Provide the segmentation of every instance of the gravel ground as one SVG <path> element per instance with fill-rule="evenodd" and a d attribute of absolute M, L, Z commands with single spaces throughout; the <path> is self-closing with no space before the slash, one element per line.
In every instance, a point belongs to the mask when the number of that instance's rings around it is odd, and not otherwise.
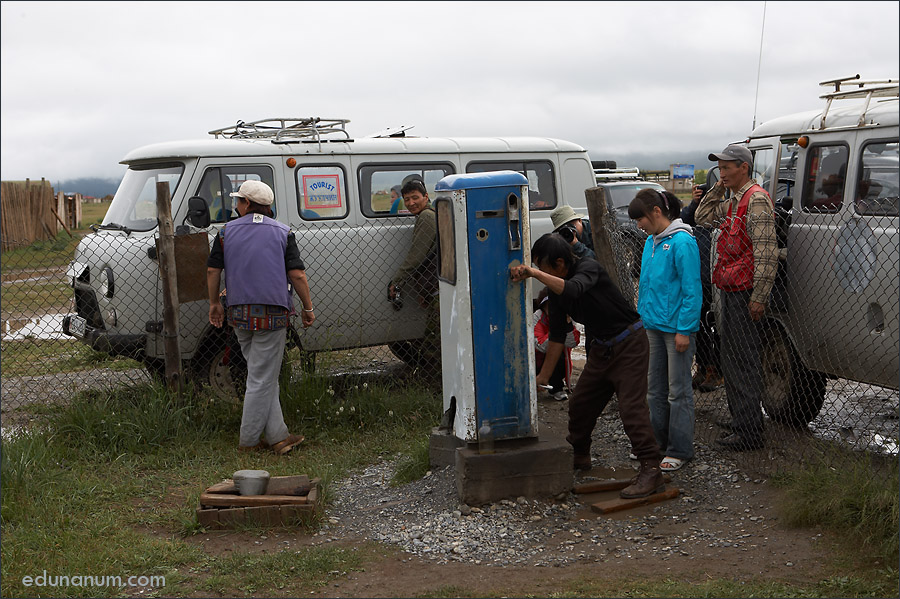
<path fill-rule="evenodd" d="M 385 543 L 430 561 L 497 565 L 561 566 L 580 561 L 596 561 L 645 555 L 665 559 L 675 555 L 699 560 L 712 555 L 721 560 L 722 552 L 741 553 L 767 547 L 773 563 L 791 567 L 795 559 L 768 536 L 776 520 L 765 481 L 742 474 L 730 457 L 698 443 L 696 459 L 674 475 L 673 484 L 682 491 L 678 499 L 603 517 L 590 511 L 590 503 L 616 496 L 562 494 L 557 497 L 537 500 L 519 497 L 481 506 L 468 506 L 457 501 L 455 474 L 450 467 L 429 472 L 424 478 L 399 487 L 390 486 L 395 461 L 387 460 L 358 472 L 334 484 L 332 497 L 337 498 L 328 511 L 328 524 L 319 531 L 317 542 L 326 543 L 352 537 Z M 629 447 L 613 402 L 598 422 L 594 435 L 594 476 L 578 477 L 576 482 L 614 477 L 627 478 L 637 467 L 627 459 Z M 566 406 L 540 403 L 542 414 L 558 421 Z M 548 432 L 542 418 L 542 434 Z"/>

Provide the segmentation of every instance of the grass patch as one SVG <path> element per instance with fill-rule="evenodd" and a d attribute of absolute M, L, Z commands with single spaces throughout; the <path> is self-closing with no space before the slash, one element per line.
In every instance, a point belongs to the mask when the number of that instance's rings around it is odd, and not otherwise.
<path fill-rule="evenodd" d="M 63 231 L 54 239 L 37 241 L 28 246 L 11 250 L 3 251 L 0 257 L 4 274 L 16 269 L 29 269 L 65 266 L 73 259 L 75 249 L 82 236 L 77 233 L 70 235 Z"/>
<path fill-rule="evenodd" d="M 858 577 L 833 577 L 811 584 L 801 584 L 763 579 L 735 580 L 721 579 L 708 580 L 697 583 L 669 578 L 656 581 L 610 580 L 581 579 L 562 583 L 562 589 L 548 597 L 699 597 L 708 598 L 731 597 L 856 597 L 891 596 L 896 593 L 896 583 L 892 591 L 889 583 L 875 583 Z M 458 596 L 473 596 L 467 592 Z"/>
<path fill-rule="evenodd" d="M 289 428 L 307 435 L 307 441 L 287 458 L 268 453 L 240 454 L 236 451 L 242 407 L 226 402 L 212 401 L 207 391 L 190 389 L 183 399 L 175 400 L 159 385 L 77 394 L 68 405 L 49 407 L 44 428 L 31 430 L 2 441 L 0 472 L 3 496 L 0 523 L 3 534 L 1 596 L 63 595 L 68 596 L 120 596 L 129 589 L 111 588 L 44 588 L 22 586 L 22 577 L 47 574 L 165 575 L 167 585 L 157 593 L 174 596 L 219 594 L 290 596 L 309 585 L 320 586 L 360 566 L 368 553 L 352 549 L 321 547 L 259 555 L 239 552 L 228 558 L 215 558 L 184 538 L 201 531 L 194 515 L 202 490 L 242 468 L 263 468 L 274 475 L 305 474 L 322 479 L 326 501 L 330 482 L 350 470 L 396 454 L 423 437 L 438 420 L 439 400 L 422 389 L 384 388 L 364 382 L 338 384 L 312 376 L 300 383 L 283 386 L 282 401 Z"/>
<path fill-rule="evenodd" d="M 79 224 L 79 230 L 88 230 L 91 224 L 100 224 L 105 216 L 112 202 L 110 200 L 97 203 L 82 202 L 82 219 Z"/>
<path fill-rule="evenodd" d="M 26 340 L 3 341 L 0 347 L 0 368 L 4 376 L 35 376 L 65 372 L 75 372 L 95 368 L 105 368 L 115 370 L 122 370 L 142 367 L 141 363 L 131 359 L 111 356 L 103 352 L 97 352 L 85 344 L 73 339 L 24 339 Z"/>
<path fill-rule="evenodd" d="M 39 280 L 15 281 L 3 283 L 2 292 L 3 313 L 11 316 L 10 326 L 14 329 L 18 325 L 25 325 L 31 315 L 57 311 L 66 311 L 71 304 L 73 296 L 72 289 L 64 280 Z M 17 318 L 22 322 L 17 322 Z"/>
<path fill-rule="evenodd" d="M 392 485 L 400 485 L 408 483 L 421 478 L 430 470 L 429 437 L 423 435 L 421 438 L 416 440 L 404 453 L 403 457 L 399 460 L 396 471 L 391 481 Z"/>
<path fill-rule="evenodd" d="M 900 524 L 900 501 L 897 490 L 900 485 L 897 459 L 876 463 L 871 456 L 842 452 L 837 456 L 830 456 L 803 464 L 795 470 L 776 477 L 773 482 L 786 490 L 786 499 L 782 506 L 782 517 L 790 526 L 822 526 L 838 533 L 844 538 L 878 554 L 884 559 L 896 564 L 898 556 L 898 528 Z M 840 464 L 840 468 L 835 468 L 832 464 Z"/>

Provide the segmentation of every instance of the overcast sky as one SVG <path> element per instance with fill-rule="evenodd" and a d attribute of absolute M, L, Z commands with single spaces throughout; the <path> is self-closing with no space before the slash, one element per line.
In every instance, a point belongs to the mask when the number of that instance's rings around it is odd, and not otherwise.
<path fill-rule="evenodd" d="M 660 169 L 684 156 L 714 150 L 748 135 L 753 121 L 764 2 L 480 2 L 476 3 L 382 2 L 176 2 L 2 2 L 2 12 L 2 174 L 2 180 L 32 178 L 120 177 L 125 168 L 118 163 L 130 149 L 155 142 L 206 137 L 209 130 L 259 118 L 315 116 L 350 119 L 349 133 L 357 138 L 391 126 L 414 125 L 413 134 L 424 136 L 543 136 L 570 140 L 588 148 L 593 159 L 634 159 L 637 154 L 665 155 Z M 859 73 L 868 79 L 898 76 L 898 2 L 767 2 L 756 123 L 784 114 L 820 107 L 818 81 Z"/>

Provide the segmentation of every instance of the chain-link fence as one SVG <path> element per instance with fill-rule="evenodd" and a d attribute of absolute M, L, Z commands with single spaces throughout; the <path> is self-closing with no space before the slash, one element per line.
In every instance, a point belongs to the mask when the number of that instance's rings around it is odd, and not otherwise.
<path fill-rule="evenodd" d="M 764 449 L 746 454 L 764 468 L 769 461 L 803 453 L 821 443 L 838 442 L 855 449 L 896 455 L 898 447 L 898 265 L 897 218 L 889 215 L 836 219 L 833 226 L 815 214 L 803 223 L 782 228 L 778 243 L 781 254 L 765 318 L 757 324 L 731 323 L 735 308 L 714 287 L 707 283 L 703 327 L 697 339 L 696 441 L 711 444 L 734 423 L 728 403 L 741 391 L 757 392 L 762 406 L 757 422 Z M 161 286 L 155 238 L 151 233 L 106 230 L 84 236 L 75 252 L 75 241 L 65 237 L 2 252 L 2 427 L 26 424 L 46 404 L 64 402 L 80 390 L 146 383 L 165 374 L 165 348 Z M 401 291 L 402 308 L 387 300 L 387 284 L 408 250 L 409 226 L 356 227 L 333 223 L 296 232 L 318 320 L 306 331 L 293 316 L 286 359 L 296 381 L 310 370 L 331 377 L 373 377 L 387 385 L 427 384 L 440 396 L 440 367 L 423 358 L 422 340 L 427 314 L 412 292 Z M 204 262 L 210 238 L 202 233 L 203 244 L 194 244 L 178 256 L 179 272 L 194 272 L 187 280 L 180 276 L 179 342 L 185 377 L 210 387 L 220 396 L 238 399 L 245 366 L 233 332 L 209 326 Z M 640 266 L 640 239 L 611 221 L 607 226 L 621 280 L 635 292 Z M 758 355 L 760 378 L 753 379 L 747 356 Z M 728 355 L 732 370 L 721 361 Z"/>
<path fill-rule="evenodd" d="M 721 238 L 721 217 L 693 230 L 701 252 L 701 277 L 704 297 L 700 330 L 696 335 L 693 388 L 697 442 L 725 449 L 719 442 L 735 432 L 752 447 L 760 448 L 742 454 L 742 463 L 765 473 L 817 452 L 836 447 L 890 456 L 898 454 L 898 381 L 900 377 L 898 239 L 895 199 L 892 215 L 876 214 L 846 216 L 826 211 L 791 213 L 776 209 L 770 292 L 766 298 L 765 315 L 757 322 L 749 317 L 749 302 L 756 299 L 743 283 L 724 293 L 717 285 L 729 287 L 729 273 L 714 268 L 724 252 L 731 258 L 748 255 L 739 235 Z M 626 294 L 637 302 L 641 264 L 639 254 L 646 237 L 635 229 L 623 228 L 610 219 L 605 228 L 614 248 L 619 279 Z M 754 284 L 751 261 L 750 286 Z"/>

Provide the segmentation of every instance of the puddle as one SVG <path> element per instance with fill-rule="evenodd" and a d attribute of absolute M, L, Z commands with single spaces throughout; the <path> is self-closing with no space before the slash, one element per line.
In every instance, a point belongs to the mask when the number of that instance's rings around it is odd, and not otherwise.
<path fill-rule="evenodd" d="M 7 341 L 27 339 L 74 339 L 62 333 L 62 321 L 65 314 L 49 314 L 38 317 L 26 319 L 11 319 L 0 321 L 0 333 L 2 333 L 2 340 Z"/>

